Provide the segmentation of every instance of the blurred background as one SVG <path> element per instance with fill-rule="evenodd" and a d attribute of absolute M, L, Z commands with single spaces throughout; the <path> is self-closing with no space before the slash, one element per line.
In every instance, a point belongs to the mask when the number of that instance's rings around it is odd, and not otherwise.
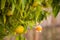
<path fill-rule="evenodd" d="M 47 16 L 47 20 L 43 20 L 43 22 L 41 24 L 43 28 L 42 32 L 37 32 L 32 30 L 28 30 L 30 31 L 26 34 L 27 38 L 26 36 L 27 40 L 60 40 L 60 11 L 58 15 L 55 19 L 51 14 L 48 18 Z"/>
<path fill-rule="evenodd" d="M 60 40 L 60 0 L 1 0 L 1 1 L 0 5 L 1 3 L 0 10 L 0 40 Z"/>
<path fill-rule="evenodd" d="M 48 16 L 46 21 L 45 18 L 40 24 L 42 27 L 43 28 L 41 32 L 36 32 L 34 29 L 34 27 L 31 31 L 29 28 L 26 34 L 24 34 L 24 35 L 26 39 L 27 40 L 60 40 L 60 11 L 56 18 L 52 15 Z M 7 36 L 3 39 L 6 40 L 15 40 L 16 36 L 14 35 L 13 35 L 10 37 Z"/>

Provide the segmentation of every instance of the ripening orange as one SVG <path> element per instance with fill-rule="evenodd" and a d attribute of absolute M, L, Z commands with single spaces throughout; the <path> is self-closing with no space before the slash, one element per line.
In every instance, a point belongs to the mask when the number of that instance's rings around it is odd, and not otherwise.
<path fill-rule="evenodd" d="M 36 31 L 41 32 L 42 31 L 42 27 L 41 26 L 37 26 L 35 29 Z"/>
<path fill-rule="evenodd" d="M 18 26 L 15 31 L 16 31 L 16 33 L 20 34 L 24 32 L 24 27 L 22 26 Z"/>

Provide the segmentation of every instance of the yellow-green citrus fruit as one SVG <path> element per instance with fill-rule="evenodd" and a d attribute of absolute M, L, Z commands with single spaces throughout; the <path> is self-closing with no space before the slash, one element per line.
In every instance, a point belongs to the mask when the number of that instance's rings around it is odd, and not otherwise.
<path fill-rule="evenodd" d="M 37 4 L 39 3 L 35 2 L 33 3 L 33 7 L 35 7 L 39 5 Z"/>
<path fill-rule="evenodd" d="M 13 14 L 11 10 L 10 9 L 7 13 L 7 16 L 12 16 Z"/>

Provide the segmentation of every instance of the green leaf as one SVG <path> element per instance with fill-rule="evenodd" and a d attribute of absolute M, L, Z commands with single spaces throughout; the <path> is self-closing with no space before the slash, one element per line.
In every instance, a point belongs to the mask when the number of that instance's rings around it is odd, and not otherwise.
<path fill-rule="evenodd" d="M 4 24 L 2 23 L 4 22 L 2 17 L 4 16 L 0 15 L 0 24 Z"/>
<path fill-rule="evenodd" d="M 18 37 L 17 35 L 15 40 L 19 40 L 19 35 Z"/>
<path fill-rule="evenodd" d="M 3 16 L 4 24 L 6 23 L 6 16 L 5 15 Z"/>
<path fill-rule="evenodd" d="M 53 15 L 56 17 L 57 16 L 59 11 L 60 11 L 60 7 L 58 6 L 56 7 L 54 7 L 53 10 Z"/>
<path fill-rule="evenodd" d="M 31 30 L 35 24 L 35 22 L 33 21 L 28 21 L 28 25 L 30 28 Z"/>
<path fill-rule="evenodd" d="M 2 10 L 5 6 L 6 0 L 1 0 L 1 8 Z"/>
<path fill-rule="evenodd" d="M 5 31 L 4 32 L 4 28 L 5 28 L 3 24 L 0 24 L 0 39 L 2 39 L 7 35 Z"/>
<path fill-rule="evenodd" d="M 12 13 L 14 13 L 15 8 L 15 4 L 13 2 L 12 4 Z"/>

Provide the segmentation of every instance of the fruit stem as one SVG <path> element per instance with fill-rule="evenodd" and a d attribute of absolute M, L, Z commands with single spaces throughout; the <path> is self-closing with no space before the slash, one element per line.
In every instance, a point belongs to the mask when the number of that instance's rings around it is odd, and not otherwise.
<path fill-rule="evenodd" d="M 19 34 L 19 40 L 21 40 L 21 34 Z"/>

